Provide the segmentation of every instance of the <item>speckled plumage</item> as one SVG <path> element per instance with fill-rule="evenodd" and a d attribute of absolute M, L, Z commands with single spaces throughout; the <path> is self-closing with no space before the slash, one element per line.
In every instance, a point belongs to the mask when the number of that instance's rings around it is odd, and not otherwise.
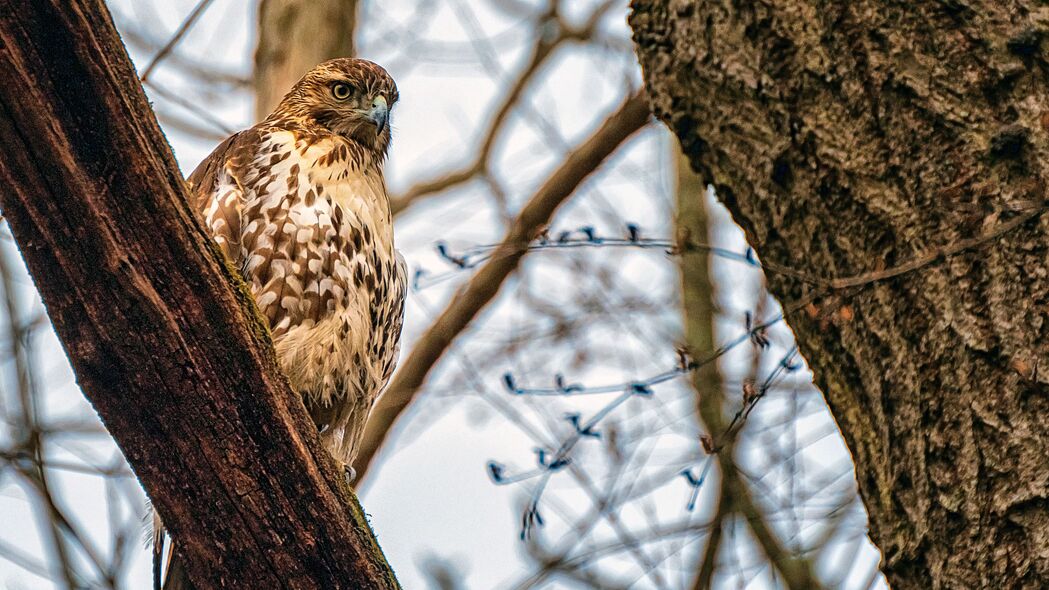
<path fill-rule="evenodd" d="M 322 440 L 336 459 L 348 464 L 353 460 L 371 404 L 391 376 L 397 356 L 406 284 L 406 263 L 395 249 L 391 212 L 382 171 L 390 134 L 383 111 L 382 126 L 368 116 L 382 96 L 383 106 L 397 101 L 395 83 L 381 67 L 361 59 L 339 59 L 323 63 L 305 76 L 266 120 L 222 143 L 190 177 L 199 213 L 212 237 L 242 274 L 270 328 L 281 365 L 295 390 L 301 394 L 322 435 Z M 348 84 L 353 93 L 341 101 L 333 95 L 333 84 Z"/>
<path fill-rule="evenodd" d="M 199 217 L 212 238 L 243 276 L 271 330 L 277 355 L 290 384 L 301 396 L 321 434 L 321 440 L 337 461 L 348 466 L 356 453 L 371 406 L 391 376 L 398 354 L 406 285 L 406 263 L 394 247 L 392 216 L 382 169 L 390 141 L 389 109 L 398 99 L 395 83 L 383 68 L 366 60 L 345 58 L 326 61 L 305 74 L 266 120 L 223 141 L 188 178 Z M 169 550 L 163 590 L 193 590 L 179 559 Z M 154 586 L 160 587 L 160 565 L 164 547 L 163 522 L 153 514 Z"/>

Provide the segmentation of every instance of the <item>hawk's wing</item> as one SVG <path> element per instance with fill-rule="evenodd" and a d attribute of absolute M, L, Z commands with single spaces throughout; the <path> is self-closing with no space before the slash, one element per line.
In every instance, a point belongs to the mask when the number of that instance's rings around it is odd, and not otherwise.
<path fill-rule="evenodd" d="M 244 205 L 245 193 L 240 178 L 258 140 L 256 131 L 252 129 L 234 134 L 222 143 L 205 159 L 196 168 L 187 179 L 194 197 L 193 207 L 204 223 L 205 228 L 227 257 L 240 269 L 245 253 L 240 246 L 241 224 L 241 212 Z"/>
<path fill-rule="evenodd" d="M 296 161 L 294 143 L 270 129 L 253 128 L 232 136 L 216 148 L 188 178 L 195 196 L 195 207 L 211 237 L 240 272 L 251 290 L 261 314 L 267 319 L 274 339 L 306 321 L 316 323 L 333 312 L 337 303 L 348 297 L 355 268 L 360 280 L 369 267 L 356 257 L 361 236 L 371 236 L 351 211 L 327 199 L 318 198 L 322 187 L 307 187 L 299 185 L 300 163 Z M 337 146 L 331 151 L 347 158 L 346 150 Z"/>

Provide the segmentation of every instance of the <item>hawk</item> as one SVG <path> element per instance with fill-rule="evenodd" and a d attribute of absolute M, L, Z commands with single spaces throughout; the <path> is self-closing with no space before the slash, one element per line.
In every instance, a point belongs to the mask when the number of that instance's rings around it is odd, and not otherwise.
<path fill-rule="evenodd" d="M 299 393 L 319 430 L 322 442 L 340 464 L 350 466 L 356 453 L 371 406 L 391 376 L 398 354 L 406 287 L 406 264 L 394 245 L 392 214 L 382 171 L 391 139 L 389 112 L 398 99 L 396 84 L 384 68 L 368 60 L 344 58 L 326 61 L 308 72 L 264 121 L 223 141 L 188 177 L 194 205 L 209 234 L 242 275 L 270 329 L 280 364 L 293 389 Z M 184 572 L 170 561 L 164 589 L 190 587 L 177 584 Z"/>

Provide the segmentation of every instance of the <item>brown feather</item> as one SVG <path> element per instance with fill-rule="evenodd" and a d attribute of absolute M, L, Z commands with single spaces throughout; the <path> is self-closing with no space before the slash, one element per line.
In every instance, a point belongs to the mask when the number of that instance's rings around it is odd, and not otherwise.
<path fill-rule="evenodd" d="M 266 120 L 225 140 L 189 176 L 195 207 L 207 231 L 243 276 L 270 328 L 280 364 L 321 432 L 321 440 L 339 463 L 352 463 L 372 403 L 389 380 L 397 359 L 407 281 L 404 260 L 394 248 L 391 210 L 382 170 L 391 135 L 384 118 L 397 99 L 396 84 L 383 68 L 366 60 L 340 59 L 322 63 L 302 78 Z M 351 84 L 352 92 L 338 100 L 332 91 L 335 84 Z M 168 568 L 171 583 L 183 583 L 181 567 Z"/>

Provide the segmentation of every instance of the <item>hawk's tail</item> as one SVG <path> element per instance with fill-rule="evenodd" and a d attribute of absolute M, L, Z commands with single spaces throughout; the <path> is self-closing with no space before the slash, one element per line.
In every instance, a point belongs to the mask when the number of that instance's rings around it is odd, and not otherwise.
<path fill-rule="evenodd" d="M 194 587 L 186 572 L 181 559 L 177 556 L 169 549 L 169 557 L 167 567 L 166 575 L 163 582 L 162 590 L 194 590 Z"/>
<path fill-rule="evenodd" d="M 154 509 L 152 521 L 153 586 L 153 590 L 195 590 L 195 589 L 186 572 L 182 560 L 175 554 L 173 544 L 166 532 L 159 516 Z M 169 540 L 165 552 L 165 539 Z"/>

